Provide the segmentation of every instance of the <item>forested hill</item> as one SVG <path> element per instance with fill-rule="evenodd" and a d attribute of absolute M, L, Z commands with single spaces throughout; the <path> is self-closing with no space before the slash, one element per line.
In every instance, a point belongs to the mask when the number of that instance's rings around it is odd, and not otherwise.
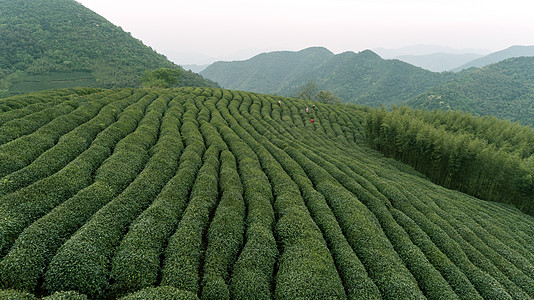
<path fill-rule="evenodd" d="M 433 110 L 438 109 L 451 110 L 460 110 L 472 113 L 476 115 L 491 115 L 503 119 L 507 119 L 514 122 L 518 121 L 524 125 L 534 126 L 534 57 L 520 57 L 505 60 L 480 69 L 474 68 L 459 72 L 453 81 L 438 87 L 432 88 L 414 99 L 407 102 L 409 106 Z"/>
<path fill-rule="evenodd" d="M 144 71 L 162 67 L 171 68 L 180 68 L 141 42 L 100 16 L 73 0 L 0 0 L 0 95 L 26 92 L 33 89 L 41 89 L 70 86 L 95 86 L 107 88 L 114 87 L 139 86 L 139 80 Z M 207 81 L 197 74 L 183 71 L 180 80 L 180 85 L 215 86 L 213 82 Z"/>
<path fill-rule="evenodd" d="M 451 79 L 452 74 L 442 73 L 434 73 L 397 60 L 384 60 L 370 50 L 363 51 L 359 53 L 347 52 L 335 55 L 324 48 L 310 48 L 295 52 L 274 52 L 261 54 L 245 61 L 235 62 L 219 62 L 211 65 L 200 73 L 204 76 L 219 83 L 226 88 L 290 96 L 295 96 L 308 80 L 316 82 L 318 89 L 333 92 L 346 101 L 361 104 L 377 105 L 385 101 L 392 103 L 398 103 L 422 93 L 428 88 L 442 84 Z"/>
<path fill-rule="evenodd" d="M 534 218 L 508 204 L 486 201 L 436 185 L 415 170 L 372 149 L 367 141 L 382 151 L 396 148 L 427 170 L 450 178 L 449 169 L 460 173 L 464 187 L 468 182 L 475 191 L 505 184 L 501 199 L 533 214 L 533 196 L 519 199 L 514 196 L 533 194 L 532 165 L 522 165 L 519 158 L 493 154 L 520 145 L 525 158 L 532 155 L 533 129 L 478 121 L 464 115 L 445 115 L 434 118 L 404 110 L 390 113 L 351 105 L 336 105 L 230 90 L 188 87 L 176 89 L 52 90 L 0 100 L 0 138 L 0 299 L 9 299 L 99 299 L 447 299 L 530 299 L 534 297 Z M 440 169 L 432 169 L 432 160 L 438 160 Z M 468 151 L 462 151 L 462 143 L 469 145 Z M 473 173 L 462 173 L 464 165 Z M 495 138 L 494 131 L 504 133 Z M 458 134 L 464 126 L 470 129 Z M 434 133 L 446 130 L 448 135 Z"/>

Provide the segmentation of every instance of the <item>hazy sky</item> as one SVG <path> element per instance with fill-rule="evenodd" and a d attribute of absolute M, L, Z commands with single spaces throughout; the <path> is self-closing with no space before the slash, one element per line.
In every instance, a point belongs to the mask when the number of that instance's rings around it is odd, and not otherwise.
<path fill-rule="evenodd" d="M 398 48 L 420 44 L 429 44 L 447 46 L 455 48 L 472 48 L 498 51 L 513 45 L 534 45 L 534 0 L 485 1 L 475 0 L 276 0 L 126 0 L 77 0 L 82 4 L 109 20 L 178 64 L 204 64 L 218 60 L 245 59 L 262 52 L 285 50 L 297 51 L 312 46 L 323 46 L 335 53 L 377 48 Z"/>

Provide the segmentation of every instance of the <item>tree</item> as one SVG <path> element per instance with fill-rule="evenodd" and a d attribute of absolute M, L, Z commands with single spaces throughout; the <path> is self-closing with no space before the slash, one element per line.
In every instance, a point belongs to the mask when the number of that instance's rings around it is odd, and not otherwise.
<path fill-rule="evenodd" d="M 333 93 L 329 91 L 319 91 L 319 92 L 316 97 L 320 102 L 331 104 L 337 104 L 341 103 L 341 99 L 336 95 Z"/>
<path fill-rule="evenodd" d="M 314 81 L 310 80 L 308 80 L 308 82 L 303 86 L 302 87 L 298 95 L 298 99 L 299 98 L 307 100 L 314 100 L 315 97 L 317 93 L 317 85 Z"/>
<path fill-rule="evenodd" d="M 163 68 L 159 68 L 152 71 L 146 71 L 142 79 L 142 83 L 143 87 L 158 88 L 168 88 L 173 86 L 178 83 L 178 78 L 181 74 L 180 70 L 176 69 Z"/>

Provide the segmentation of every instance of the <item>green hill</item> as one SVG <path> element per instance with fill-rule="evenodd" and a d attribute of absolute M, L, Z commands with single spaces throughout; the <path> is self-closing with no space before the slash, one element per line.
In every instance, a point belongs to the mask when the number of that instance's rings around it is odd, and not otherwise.
<path fill-rule="evenodd" d="M 510 58 L 528 56 L 534 56 L 534 46 L 522 46 L 516 45 L 487 55 L 469 62 L 457 68 L 452 70 L 456 72 L 463 70 L 474 67 L 481 68 L 485 66 L 505 60 Z"/>
<path fill-rule="evenodd" d="M 480 69 L 474 68 L 460 72 L 454 80 L 446 84 L 432 88 L 406 103 L 411 107 L 422 108 L 431 110 L 440 109 L 446 109 L 459 110 L 472 113 L 476 115 L 490 115 L 515 122 L 517 121 L 524 125 L 534 126 L 534 71 L 534 57 L 520 57 L 505 60 Z"/>
<path fill-rule="evenodd" d="M 423 92 L 428 88 L 442 84 L 452 79 L 452 74 L 445 73 L 441 74 L 428 71 L 397 60 L 384 60 L 370 50 L 363 51 L 359 53 L 347 52 L 335 55 L 324 48 L 310 48 L 295 52 L 274 52 L 261 54 L 245 61 L 231 62 L 218 62 L 211 65 L 200 73 L 207 78 L 216 81 L 226 88 L 281 95 L 286 96 L 294 96 L 298 94 L 300 88 L 310 80 L 316 81 L 318 89 L 333 92 L 347 102 L 377 106 L 381 103 L 400 103 Z"/>
<path fill-rule="evenodd" d="M 140 78 L 146 70 L 161 68 L 181 68 L 105 19 L 73 0 L 0 0 L 0 96 L 44 89 L 81 86 L 92 86 L 105 88 L 118 87 L 136 87 L 140 85 Z M 205 80 L 197 74 L 183 70 L 179 85 L 209 86 L 216 87 L 215 83 Z"/>
<path fill-rule="evenodd" d="M 51 296 L 47 299 L 83 298 L 104 299 L 215 299 L 530 299 L 534 297 L 534 218 L 508 204 L 486 201 L 438 186 L 410 167 L 385 156 L 368 146 L 368 129 L 375 119 L 373 109 L 350 105 L 332 105 L 247 92 L 193 87 L 166 90 L 120 89 L 107 90 L 83 89 L 54 90 L 0 99 L 0 133 L 0 251 L 0 298 L 15 299 Z M 491 131 L 482 126 L 480 137 Z"/>
<path fill-rule="evenodd" d="M 216 62 L 210 65 L 200 73 L 205 77 L 218 82 L 221 86 L 233 89 L 272 94 L 281 93 L 283 89 L 293 85 L 296 80 L 300 80 L 304 74 L 309 74 L 314 72 L 314 70 L 332 58 L 334 54 L 325 48 L 319 47 L 312 47 L 297 52 L 287 51 L 282 51 L 263 53 L 244 61 L 220 62 Z"/>

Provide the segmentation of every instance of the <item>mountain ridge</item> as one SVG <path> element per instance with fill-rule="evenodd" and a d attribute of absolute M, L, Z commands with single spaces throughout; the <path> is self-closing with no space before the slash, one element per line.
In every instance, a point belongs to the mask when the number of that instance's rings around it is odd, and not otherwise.
<path fill-rule="evenodd" d="M 450 75 L 442 75 L 434 73 L 398 60 L 385 60 L 371 50 L 366 50 L 356 53 L 349 51 L 338 54 L 334 54 L 325 48 L 307 48 L 297 52 L 285 51 L 265 53 L 244 61 L 234 62 L 220 62 L 209 66 L 199 74 L 207 78 L 220 83 L 223 87 L 263 93 L 268 93 L 286 96 L 295 96 L 303 85 L 309 80 L 316 81 L 318 89 L 330 91 L 347 101 L 360 104 L 378 105 L 378 101 L 389 97 L 392 103 L 399 103 L 424 91 L 427 87 L 437 85 L 447 81 Z M 286 60 L 294 59 L 297 55 L 299 63 L 286 63 Z M 310 54 L 305 57 L 304 53 Z"/>

